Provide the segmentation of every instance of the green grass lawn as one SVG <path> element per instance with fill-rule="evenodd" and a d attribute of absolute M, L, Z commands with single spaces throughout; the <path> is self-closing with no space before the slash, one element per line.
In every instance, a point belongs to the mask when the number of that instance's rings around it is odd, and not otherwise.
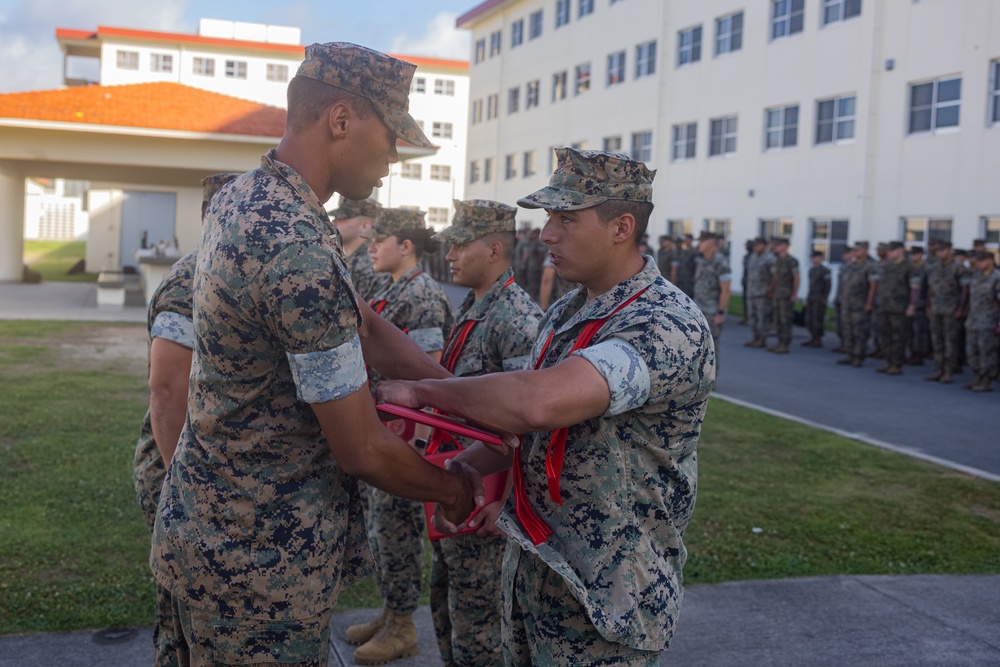
<path fill-rule="evenodd" d="M 134 447 L 147 399 L 142 343 L 143 326 L 0 321 L 0 417 L 0 634 L 151 624 L 153 608 L 153 582 L 147 566 L 149 535 L 133 495 L 131 470 Z M 690 554 L 684 577 L 689 585 L 744 579 L 846 574 L 1000 573 L 1000 486 L 713 399 L 699 446 L 700 484 L 696 509 L 686 540 Z M 374 607 L 380 604 L 370 579 L 344 592 L 340 607 Z M 141 353 L 130 358 L 115 353 L 127 338 Z"/>
<path fill-rule="evenodd" d="M 24 241 L 24 262 L 32 269 L 41 272 L 43 281 L 58 282 L 97 282 L 97 273 L 82 273 L 71 275 L 67 273 L 72 266 L 85 257 L 86 245 L 85 241 Z"/>

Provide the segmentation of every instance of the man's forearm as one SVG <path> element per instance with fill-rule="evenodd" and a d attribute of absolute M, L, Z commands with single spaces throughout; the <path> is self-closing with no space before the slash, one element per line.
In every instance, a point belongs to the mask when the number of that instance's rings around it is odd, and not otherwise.
<path fill-rule="evenodd" d="M 366 304 L 359 302 L 364 316 L 364 322 L 359 332 L 365 362 L 387 377 L 412 380 L 427 378 L 444 378 L 452 376 L 437 361 L 428 355 L 406 334 L 376 313 Z"/>

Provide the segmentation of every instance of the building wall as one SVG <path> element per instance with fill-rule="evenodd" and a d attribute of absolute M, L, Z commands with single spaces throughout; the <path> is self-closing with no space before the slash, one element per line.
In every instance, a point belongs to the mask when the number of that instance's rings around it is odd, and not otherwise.
<path fill-rule="evenodd" d="M 622 136 L 621 152 L 631 154 L 631 134 L 652 130 L 653 142 L 647 165 L 657 170 L 651 237 L 667 232 L 669 220 L 689 220 L 695 234 L 717 218 L 729 221 L 733 276 L 740 276 L 744 241 L 761 233 L 761 220 L 790 220 L 792 251 L 803 263 L 814 245 L 812 220 L 848 220 L 848 240 L 886 241 L 903 238 L 903 217 L 936 217 L 952 219 L 951 239 L 959 248 L 984 235 L 983 218 L 1000 216 L 1000 124 L 990 122 L 993 63 L 1000 58 L 1000 5 L 991 0 L 929 0 L 895 3 L 863 0 L 861 15 L 823 25 L 823 0 L 805 0 L 801 32 L 771 39 L 771 1 L 705 0 L 694 2 L 663 0 L 596 1 L 591 15 L 578 17 L 579 0 L 570 1 L 570 22 L 555 28 L 555 0 L 513 0 L 462 24 L 472 31 L 470 62 L 470 105 L 498 93 L 500 117 L 470 125 L 468 163 L 479 164 L 480 178 L 467 186 L 468 197 L 494 197 L 510 203 L 547 182 L 550 147 L 575 144 L 602 149 L 605 136 Z M 962 77 L 959 126 L 926 133 L 907 132 L 911 86 L 940 78 Z M 817 143 L 818 101 L 854 97 L 853 136 L 841 142 Z M 796 145 L 768 149 L 765 143 L 767 110 L 798 106 Z M 710 120 L 732 115 L 737 118 L 736 152 L 709 157 Z M 715 54 L 716 20 L 742 11 L 742 46 L 731 53 Z M 506 155 L 531 150 L 544 154 L 535 176 L 506 179 L 503 170 Z M 512 24 L 540 9 L 544 14 L 542 36 L 510 49 Z M 696 123 L 695 155 L 689 159 L 672 158 L 673 126 Z M 656 39 L 656 75 L 636 79 L 636 45 Z M 701 26 L 701 52 L 698 61 L 679 64 L 680 33 Z M 624 49 L 626 54 L 624 83 L 607 86 L 607 55 Z M 590 91 L 573 95 L 573 67 L 588 60 L 592 65 Z M 567 70 L 570 89 L 565 100 L 552 102 L 552 73 Z M 523 110 L 524 83 L 541 80 L 539 107 Z M 506 97 L 513 86 L 521 86 L 522 109 L 507 114 Z M 490 35 L 499 30 L 502 36 L 502 53 L 489 57 Z M 493 161 L 492 179 L 484 182 L 481 168 L 487 158 Z M 486 59 L 476 64 L 476 44 L 485 39 Z M 538 226 L 542 216 L 529 210 L 520 216 Z"/>

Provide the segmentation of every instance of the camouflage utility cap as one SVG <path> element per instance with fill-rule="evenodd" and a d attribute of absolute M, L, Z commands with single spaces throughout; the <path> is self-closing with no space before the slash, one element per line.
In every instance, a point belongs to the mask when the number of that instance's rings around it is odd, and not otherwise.
<path fill-rule="evenodd" d="M 305 58 L 295 75 L 311 78 L 356 94 L 370 100 L 377 114 L 386 125 L 395 131 L 398 137 L 415 146 L 429 148 L 433 146 L 408 111 L 408 98 L 411 82 L 416 66 L 380 52 L 346 42 L 314 43 L 305 49 Z"/>
<path fill-rule="evenodd" d="M 450 226 L 434 236 L 434 239 L 442 243 L 453 244 L 466 243 L 492 233 L 515 232 L 517 209 L 497 201 L 476 199 L 465 201 L 454 200 L 455 213 Z"/>
<path fill-rule="evenodd" d="M 398 208 L 380 208 L 378 212 L 374 223 L 369 229 L 361 232 L 361 236 L 365 238 L 382 238 L 394 235 L 405 230 L 425 229 L 424 211 Z"/>
<path fill-rule="evenodd" d="M 525 208 L 541 208 L 549 210 L 578 210 L 592 207 L 609 200 L 618 200 L 650 203 L 652 195 L 652 182 L 656 172 L 648 169 L 643 163 L 632 160 L 623 155 L 601 151 L 556 148 L 558 165 L 546 187 L 518 200 L 518 205 Z"/>
<path fill-rule="evenodd" d="M 374 219 L 377 215 L 378 211 L 382 206 L 375 200 L 370 198 L 362 200 L 349 199 L 341 195 L 337 209 L 328 212 L 330 216 L 335 219 L 348 219 L 361 216 Z"/>
<path fill-rule="evenodd" d="M 208 203 L 217 192 L 225 185 L 236 178 L 242 175 L 241 173 L 219 173 L 206 177 L 200 181 L 203 188 L 203 203 Z"/>

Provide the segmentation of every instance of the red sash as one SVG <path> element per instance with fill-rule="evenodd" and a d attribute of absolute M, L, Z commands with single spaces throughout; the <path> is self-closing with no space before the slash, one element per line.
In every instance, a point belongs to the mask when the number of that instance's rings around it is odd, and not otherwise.
<path fill-rule="evenodd" d="M 372 299 L 369 303 L 375 313 L 380 315 L 388 303 L 388 300 L 378 300 Z M 407 284 L 425 271 L 421 270 L 406 279 L 405 284 Z M 408 328 L 403 330 L 404 332 L 408 331 Z"/>

